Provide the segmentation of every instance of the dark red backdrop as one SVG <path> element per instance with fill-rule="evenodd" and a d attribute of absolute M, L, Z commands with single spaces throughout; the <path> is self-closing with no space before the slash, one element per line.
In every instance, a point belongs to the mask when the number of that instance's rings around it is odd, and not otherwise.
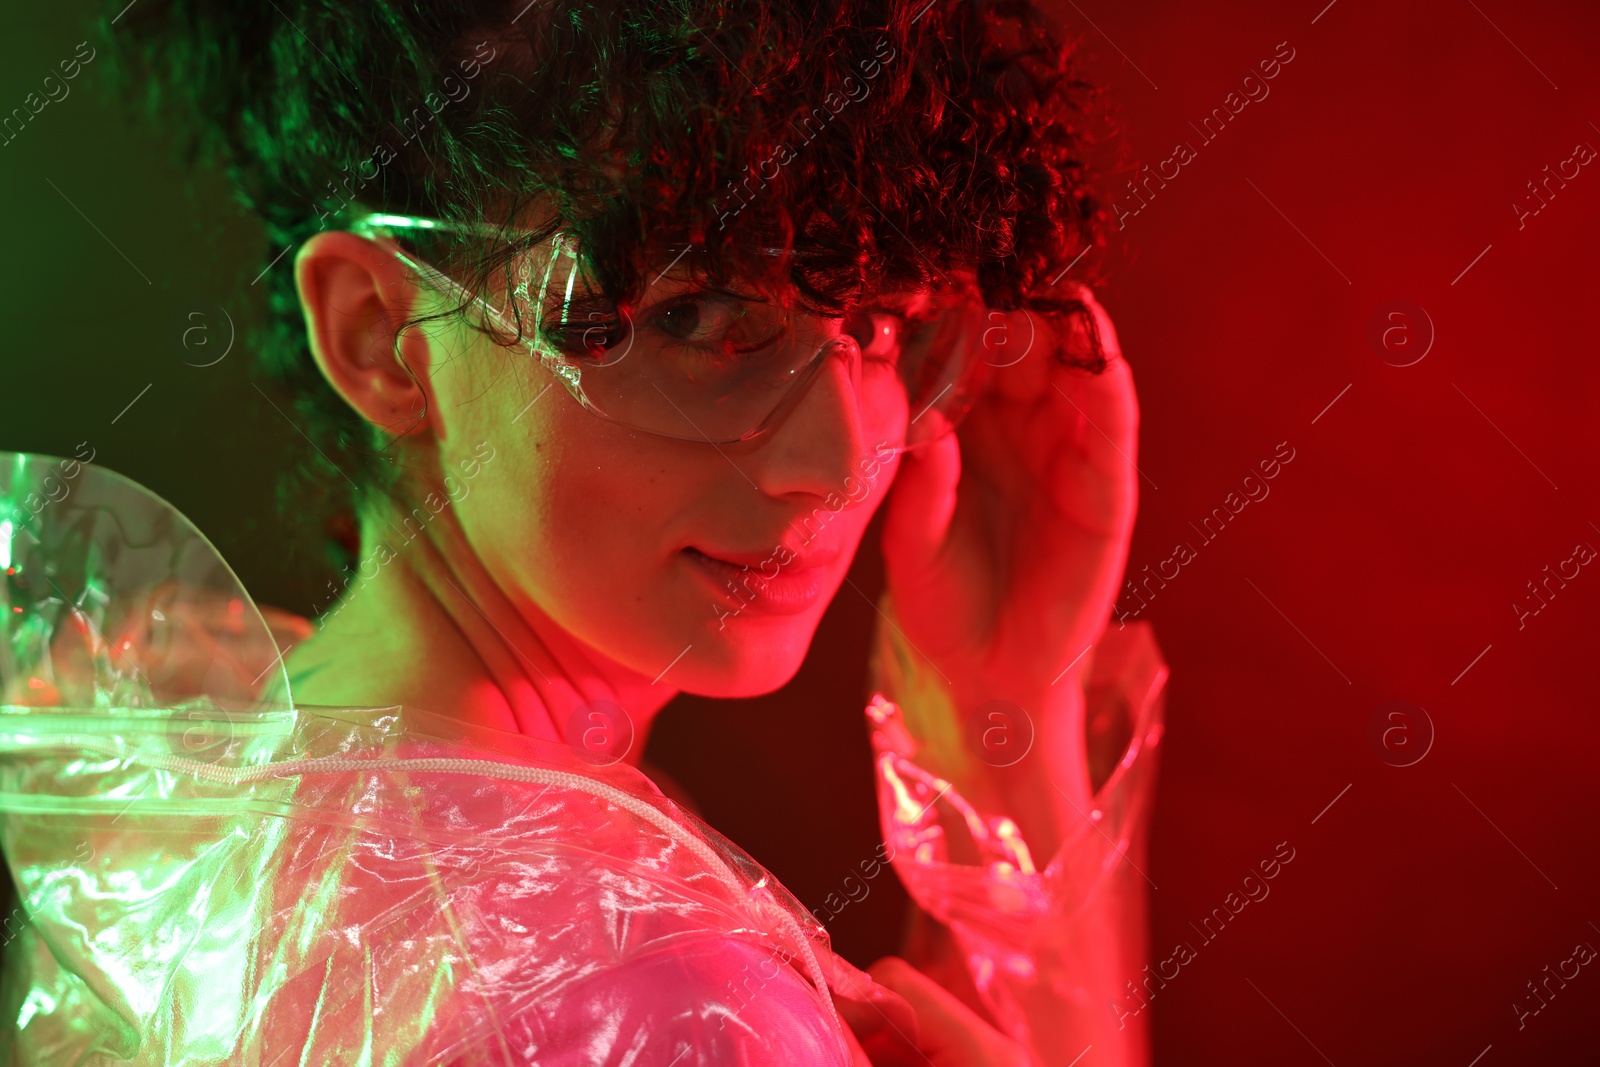
<path fill-rule="evenodd" d="M 1520 1024 L 1514 1004 L 1539 1007 L 1529 989 L 1585 941 L 1599 949 L 1595 657 L 1600 576 L 1587 566 L 1521 621 L 1511 606 L 1585 542 L 1600 550 L 1593 423 L 1600 165 L 1563 164 L 1581 142 L 1600 150 L 1599 13 L 1587 5 L 1466 0 L 1390 5 L 1361 0 L 1120 5 L 1061 2 L 1061 21 L 1084 36 L 1092 71 L 1128 134 L 1124 181 L 1187 141 L 1195 155 L 1113 237 L 1103 293 L 1136 374 L 1143 406 L 1141 509 L 1130 569 L 1154 568 L 1186 540 L 1196 552 L 1147 606 L 1172 668 L 1168 732 L 1150 867 L 1157 959 L 1186 938 L 1199 954 L 1151 1002 L 1158 1064 L 1530 1064 L 1600 1062 L 1600 975 L 1587 966 Z M 695 786 L 741 839 L 817 904 L 871 850 L 871 830 L 842 813 L 750 811 L 750 782 L 718 769 Z M 796 798 L 811 760 L 842 766 L 840 807 L 866 796 L 864 759 L 837 711 L 779 697 L 752 721 L 748 707 L 697 712 L 694 759 L 760 742 L 793 758 Z M 825 668 L 871 625 L 867 604 L 846 587 L 800 686 L 835 684 L 850 710 L 856 677 Z M 896 894 L 886 886 L 833 921 L 839 943 L 862 958 L 890 949 Z M 1282 841 L 1295 860 L 1209 944 L 1192 930 Z M 1423 708 L 1436 736 L 1421 762 L 1398 767 L 1401 732 L 1374 746 L 1368 726 L 1390 700 Z M 1283 441 L 1295 457 L 1208 543 L 1189 524 L 1199 525 Z M 1424 358 L 1404 368 L 1428 330 L 1413 308 L 1379 348 L 1367 338 L 1373 318 L 1396 300 L 1422 308 L 1436 335 Z M 1548 165 L 1577 175 L 1520 214 L 1512 206 Z M 1229 102 L 1237 111 L 1209 142 L 1191 125 Z M 1258 76 L 1283 41 L 1294 55 L 1268 82 Z M 1419 715 L 1391 725 L 1420 745 Z M 865 559 L 852 579 L 867 590 L 877 561 Z"/>
<path fill-rule="evenodd" d="M 1595 63 L 1600 17 L 1591 4 L 1481 0 L 1153 3 L 1059 0 L 1062 24 L 1085 39 L 1089 69 L 1128 135 L 1124 179 L 1190 141 L 1195 155 L 1131 217 L 1099 267 L 1144 403 L 1142 506 L 1132 568 L 1156 567 L 1185 539 L 1196 553 L 1147 606 L 1173 670 L 1150 874 L 1157 959 L 1188 938 L 1199 953 L 1152 1001 L 1158 1064 L 1534 1064 L 1594 1062 L 1600 977 L 1587 965 L 1519 1028 L 1514 1006 L 1582 940 L 1598 947 L 1594 659 L 1600 577 L 1585 565 L 1519 628 L 1513 604 L 1583 541 L 1600 548 L 1595 451 L 1586 434 L 1596 396 L 1594 319 L 1600 174 L 1587 164 L 1520 223 L 1512 204 L 1583 141 L 1600 149 Z M 90 94 L 94 65 L 0 153 L 11 297 L 0 446 L 69 455 L 87 439 L 101 462 L 164 494 L 209 532 L 261 600 L 309 613 L 328 598 L 315 558 L 289 553 L 273 511 L 273 478 L 305 444 L 249 384 L 247 358 L 261 319 L 250 284 L 265 262 L 258 227 L 227 207 L 219 175 L 180 176 L 161 142 Z M 766 700 L 720 704 L 682 700 L 664 716 L 650 753 L 692 787 L 708 815 L 815 907 L 877 847 L 861 708 L 870 607 L 847 586 L 796 684 Z M 84 4 L 19 8 L 0 37 L 0 99 L 16 104 L 81 41 Z M 839 945 L 860 963 L 893 949 L 904 897 L 885 875 L 829 923 Z M 1437 738 L 1420 763 L 1392 767 L 1368 733 L 1380 706 L 1403 699 L 1425 709 Z M 1398 300 L 1423 308 L 1437 337 L 1419 363 L 1368 342 L 1373 317 Z M 1192 931 L 1282 841 L 1296 858 L 1209 944 Z M 1283 441 L 1295 458 L 1207 544 L 1192 529 Z M 220 344 L 237 327 L 238 352 L 216 363 L 192 345 L 198 323 Z M 1194 128 L 1233 91 L 1238 113 L 1206 144 Z M 1243 82 L 1283 41 L 1294 55 L 1264 87 Z M 878 560 L 867 551 L 850 578 L 869 595 L 878 588 Z M 1391 339 L 1421 340 L 1415 309 Z"/>

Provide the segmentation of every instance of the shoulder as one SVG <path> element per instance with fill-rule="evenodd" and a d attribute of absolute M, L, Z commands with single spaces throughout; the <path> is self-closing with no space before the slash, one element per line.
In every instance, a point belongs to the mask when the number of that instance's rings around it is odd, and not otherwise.
<path fill-rule="evenodd" d="M 770 949 L 734 937 L 689 935 L 665 941 L 590 973 L 531 1003 L 509 1024 L 505 1036 L 532 1052 L 543 1067 L 584 1067 L 596 1063 L 627 1063 L 638 1067 L 695 1067 L 715 1065 L 826 1065 L 844 1062 L 830 1013 L 817 990 L 784 957 Z"/>
<path fill-rule="evenodd" d="M 748 881 L 642 784 L 633 768 L 604 768 L 595 779 L 570 773 L 560 762 L 477 760 L 463 745 L 413 738 L 390 752 L 394 774 L 340 760 L 338 773 L 303 776 L 295 793 L 299 830 L 286 836 L 272 883 L 272 943 L 291 947 L 281 959 L 292 976 L 272 997 L 271 1020 L 276 1037 L 298 1042 L 311 1019 L 311 1042 L 337 1039 L 342 1016 L 382 990 L 383 1018 L 373 1018 L 374 1038 L 411 1048 L 431 1064 L 538 1063 L 545 1067 L 600 1063 L 667 1066 L 845 1063 L 842 1039 L 827 991 L 811 982 L 802 935 L 774 920 L 770 904 L 754 908 Z"/>

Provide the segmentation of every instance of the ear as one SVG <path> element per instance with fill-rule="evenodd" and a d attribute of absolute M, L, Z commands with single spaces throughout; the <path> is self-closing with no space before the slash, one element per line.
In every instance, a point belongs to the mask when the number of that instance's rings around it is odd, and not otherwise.
<path fill-rule="evenodd" d="M 417 328 L 406 332 L 396 353 L 396 328 L 416 310 L 420 292 L 407 267 L 384 245 L 345 231 L 322 231 L 303 243 L 294 261 L 295 277 L 313 355 L 324 376 L 355 411 L 385 431 L 398 435 L 427 431 L 435 407 L 429 382 L 431 355 L 427 334 Z"/>

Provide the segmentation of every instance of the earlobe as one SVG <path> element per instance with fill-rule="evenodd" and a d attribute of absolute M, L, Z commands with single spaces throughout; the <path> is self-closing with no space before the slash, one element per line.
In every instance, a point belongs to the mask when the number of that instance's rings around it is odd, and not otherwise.
<path fill-rule="evenodd" d="M 294 272 L 312 353 L 324 376 L 349 405 L 368 421 L 391 433 L 404 434 L 424 427 L 429 408 L 426 381 L 431 362 L 426 333 L 418 330 L 405 331 L 396 350 L 397 328 L 416 311 L 417 290 L 400 261 L 384 245 L 345 231 L 322 231 L 305 242 L 295 255 Z"/>

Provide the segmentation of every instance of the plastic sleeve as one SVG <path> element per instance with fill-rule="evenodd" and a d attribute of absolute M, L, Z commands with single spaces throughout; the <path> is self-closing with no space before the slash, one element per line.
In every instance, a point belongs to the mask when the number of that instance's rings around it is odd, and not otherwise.
<path fill-rule="evenodd" d="M 971 984 L 963 989 L 998 1027 L 1025 1046 L 1039 1065 L 1144 1065 L 1149 1063 L 1148 1014 L 1127 1011 L 1128 987 L 1141 982 L 1147 955 L 1147 843 L 1168 672 L 1148 623 L 1110 624 L 1093 647 L 1093 660 L 1083 672 L 1091 806 L 1065 833 L 1049 862 L 1039 866 L 1009 813 L 982 809 L 969 801 L 955 780 L 972 761 L 955 753 L 963 734 L 944 683 L 900 633 L 887 609 L 872 660 L 875 690 L 866 712 L 875 756 L 880 822 L 898 874 L 916 906 L 944 927 L 944 952 L 958 960 Z M 1027 774 L 1024 756 L 1016 768 Z"/>

